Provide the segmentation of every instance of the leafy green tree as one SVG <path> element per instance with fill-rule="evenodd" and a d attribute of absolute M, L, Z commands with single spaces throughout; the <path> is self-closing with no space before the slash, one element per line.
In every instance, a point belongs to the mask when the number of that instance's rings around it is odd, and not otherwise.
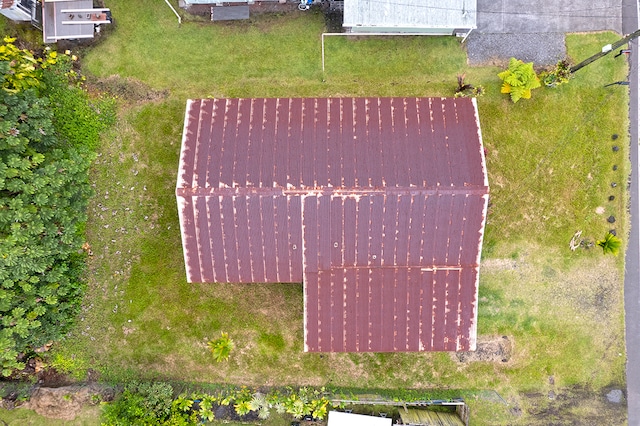
<path fill-rule="evenodd" d="M 85 262 L 82 254 L 83 234 L 88 200 L 92 193 L 88 180 L 88 170 L 94 154 L 87 146 L 71 144 L 58 138 L 54 123 L 55 115 L 51 108 L 47 89 L 65 90 L 69 81 L 59 81 L 59 86 L 40 84 L 45 74 L 55 69 L 57 56 L 51 52 L 43 59 L 35 60 L 30 53 L 16 48 L 10 43 L 13 39 L 5 39 L 5 45 L 0 47 L 0 112 L 0 325 L 0 362 L 3 376 L 9 376 L 13 369 L 23 368 L 24 354 L 52 340 L 56 340 L 67 331 L 78 311 L 84 288 L 80 277 Z M 25 75 L 18 79 L 17 70 Z"/>
<path fill-rule="evenodd" d="M 504 81 L 501 89 L 501 93 L 510 94 L 511 99 L 514 103 L 518 102 L 521 98 L 528 99 L 531 97 L 531 90 L 541 86 L 540 82 L 533 68 L 533 62 L 525 63 L 522 61 L 511 57 L 508 69 L 497 75 Z"/>
<path fill-rule="evenodd" d="M 613 254 L 615 257 L 619 252 L 622 243 L 621 239 L 609 232 L 605 236 L 603 240 L 597 241 L 597 245 L 603 249 L 603 254 Z"/>

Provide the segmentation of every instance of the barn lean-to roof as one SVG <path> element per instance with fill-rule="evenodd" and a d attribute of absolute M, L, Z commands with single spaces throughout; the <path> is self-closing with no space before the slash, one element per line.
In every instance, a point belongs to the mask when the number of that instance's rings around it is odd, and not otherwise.
<path fill-rule="evenodd" d="M 430 98 L 313 98 L 305 99 L 213 99 L 188 101 L 176 193 L 178 201 L 187 277 L 192 282 L 304 282 L 306 351 L 382 351 L 469 350 L 474 348 L 477 313 L 478 266 L 488 198 L 488 186 L 475 100 Z"/>

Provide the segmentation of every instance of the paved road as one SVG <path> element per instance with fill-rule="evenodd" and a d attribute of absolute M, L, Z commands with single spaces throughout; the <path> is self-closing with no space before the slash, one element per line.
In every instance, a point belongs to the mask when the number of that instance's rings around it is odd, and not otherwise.
<path fill-rule="evenodd" d="M 631 44 L 629 85 L 631 95 L 629 111 L 630 119 L 630 157 L 632 169 L 630 183 L 630 198 L 631 226 L 625 262 L 625 317 L 627 368 L 627 390 L 628 424 L 632 426 L 640 425 L 640 201 L 638 192 L 640 163 L 638 153 L 638 147 L 639 125 L 638 121 L 639 109 L 638 100 L 640 87 L 638 70 L 640 61 L 640 51 L 637 38 Z M 639 28 L 638 0 L 622 0 L 622 32 L 628 34 Z"/>

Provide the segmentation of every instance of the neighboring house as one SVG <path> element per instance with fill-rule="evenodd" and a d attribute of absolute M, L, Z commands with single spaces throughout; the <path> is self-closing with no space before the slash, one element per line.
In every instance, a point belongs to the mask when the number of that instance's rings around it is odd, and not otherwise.
<path fill-rule="evenodd" d="M 0 13 L 10 19 L 18 21 L 29 21 L 35 26 L 43 31 L 43 39 L 45 43 L 54 43 L 60 40 L 71 40 L 93 38 L 95 32 L 99 29 L 99 25 L 111 22 L 110 10 L 106 8 L 93 8 L 93 0 L 0 0 Z"/>
<path fill-rule="evenodd" d="M 344 0 L 344 16 L 343 25 L 347 32 L 370 33 L 403 33 L 466 36 L 471 30 L 476 28 L 477 0 Z"/>
<path fill-rule="evenodd" d="M 304 351 L 327 352 L 455 351 L 476 350 L 479 263 L 488 199 L 488 184 L 476 102 L 467 98 L 382 98 L 286 99 L 220 99 L 188 100 L 187 105 L 176 191 L 188 282 L 275 283 L 304 283 Z"/>
<path fill-rule="evenodd" d="M 346 32 L 357 33 L 372 33 L 450 35 L 465 37 L 476 27 L 477 5 L 477 0 L 312 0 L 316 4 L 322 4 L 330 11 L 343 11 L 343 26 Z M 249 5 L 254 4 L 254 0 L 180 0 L 180 5 L 189 11 L 192 5 L 206 5 L 211 6 L 211 20 L 249 19 Z M 263 0 L 258 3 L 279 1 L 277 0 Z M 300 0 L 287 0 L 298 3 Z M 288 1 L 280 0 L 280 4 Z"/>
<path fill-rule="evenodd" d="M 19 21 L 41 22 L 36 15 L 37 8 L 35 7 L 36 1 L 34 0 L 0 0 L 0 14 L 1 14 L 12 20 Z"/>

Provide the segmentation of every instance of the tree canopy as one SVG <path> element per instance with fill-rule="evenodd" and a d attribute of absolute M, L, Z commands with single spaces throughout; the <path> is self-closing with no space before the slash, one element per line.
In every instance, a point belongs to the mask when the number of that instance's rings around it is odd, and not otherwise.
<path fill-rule="evenodd" d="M 81 278 L 83 263 L 84 224 L 86 220 L 86 209 L 91 193 L 88 177 L 89 166 L 93 157 L 90 141 L 74 136 L 74 129 L 63 131 L 65 125 L 58 118 L 72 119 L 73 112 L 60 105 L 52 105 L 50 95 L 62 93 L 73 102 L 81 103 L 92 113 L 88 119 L 100 127 L 108 124 L 97 110 L 91 108 L 90 100 L 83 90 L 69 83 L 71 69 L 69 56 L 46 51 L 42 58 L 36 59 L 30 52 L 15 48 L 12 39 L 5 38 L 5 44 L 0 48 L 0 201 L 0 356 L 3 376 L 9 376 L 14 369 L 24 367 L 23 361 L 29 352 L 64 334 L 71 324 L 79 308 L 83 293 Z"/>

